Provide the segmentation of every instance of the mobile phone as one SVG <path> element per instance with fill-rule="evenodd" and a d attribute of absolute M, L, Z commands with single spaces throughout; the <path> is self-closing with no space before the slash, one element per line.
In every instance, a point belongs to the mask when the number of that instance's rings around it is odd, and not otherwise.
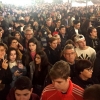
<path fill-rule="evenodd" d="M 7 59 L 7 54 L 5 54 L 4 59 Z"/>

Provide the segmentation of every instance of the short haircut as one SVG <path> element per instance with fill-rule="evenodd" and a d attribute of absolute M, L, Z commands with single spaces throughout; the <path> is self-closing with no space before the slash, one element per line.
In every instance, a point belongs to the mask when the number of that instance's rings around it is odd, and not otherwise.
<path fill-rule="evenodd" d="M 80 59 L 82 60 L 77 61 L 76 65 L 76 69 L 78 76 L 80 73 L 81 72 L 85 69 L 90 68 L 92 68 L 93 67 L 91 62 L 88 60 Z"/>
<path fill-rule="evenodd" d="M 87 29 L 89 36 L 90 34 L 93 30 L 93 29 L 97 29 L 93 27 L 89 27 L 88 30 Z"/>
<path fill-rule="evenodd" d="M 83 96 L 83 99 L 86 100 L 100 100 L 100 85 L 98 84 L 94 84 L 96 85 L 92 85 L 85 89 Z"/>
<path fill-rule="evenodd" d="M 52 37 L 50 38 L 49 38 L 48 42 L 51 43 L 56 40 L 58 39 L 56 37 Z"/>
<path fill-rule="evenodd" d="M 27 31 L 31 31 L 32 35 L 33 33 L 33 29 L 29 28 L 26 28 L 25 33 L 25 35 Z"/>
<path fill-rule="evenodd" d="M 75 47 L 71 44 L 67 44 L 64 48 L 63 50 L 63 54 L 66 50 L 70 49 L 74 49 L 75 51 Z"/>
<path fill-rule="evenodd" d="M 81 22 L 77 20 L 74 20 L 73 23 L 75 25 Z"/>
<path fill-rule="evenodd" d="M 51 80 L 55 80 L 56 79 L 61 78 L 66 80 L 70 75 L 70 67 L 68 63 L 65 61 L 61 60 L 57 62 L 56 62 L 51 69 L 49 73 Z"/>
<path fill-rule="evenodd" d="M 32 82 L 31 81 L 28 77 L 24 76 L 19 77 L 15 82 L 14 85 L 14 89 L 17 90 L 22 90 L 26 89 L 31 90 L 32 86 Z"/>
<path fill-rule="evenodd" d="M 6 44 L 2 43 L 0 43 L 0 46 L 3 46 L 5 48 L 6 52 L 8 48 Z"/>
<path fill-rule="evenodd" d="M 59 29 L 60 30 L 63 28 L 65 28 L 64 24 L 63 26 L 62 24 Z"/>

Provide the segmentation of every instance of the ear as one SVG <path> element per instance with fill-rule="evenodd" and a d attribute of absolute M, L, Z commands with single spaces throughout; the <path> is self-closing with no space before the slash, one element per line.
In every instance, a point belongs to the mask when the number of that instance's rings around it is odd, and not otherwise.
<path fill-rule="evenodd" d="M 31 94 L 33 92 L 33 88 L 31 88 Z"/>
<path fill-rule="evenodd" d="M 75 44 L 75 47 L 79 47 L 77 41 Z"/>
<path fill-rule="evenodd" d="M 68 81 L 72 78 L 70 77 L 68 77 L 67 80 Z"/>

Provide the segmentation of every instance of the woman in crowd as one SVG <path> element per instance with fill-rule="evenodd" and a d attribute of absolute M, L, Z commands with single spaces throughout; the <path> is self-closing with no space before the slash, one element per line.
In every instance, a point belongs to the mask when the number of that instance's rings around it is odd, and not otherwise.
<path fill-rule="evenodd" d="M 28 74 L 29 77 L 29 70 L 30 72 L 29 64 L 32 60 L 33 61 L 37 51 L 39 51 L 41 49 L 39 43 L 36 38 L 31 38 L 28 42 L 28 50 L 24 55 L 23 53 L 23 57 L 22 61 L 24 65 L 25 66 L 26 66 Z"/>
<path fill-rule="evenodd" d="M 14 33 L 14 37 L 18 39 L 19 43 L 23 45 L 22 42 L 23 44 L 23 38 L 19 31 L 15 31 Z"/>
<path fill-rule="evenodd" d="M 51 65 L 48 60 L 46 53 L 43 51 L 38 51 L 38 53 L 37 51 L 33 61 L 29 64 L 30 68 L 30 77 L 32 81 L 34 90 L 32 91 L 34 92 L 40 96 L 42 91 L 45 85 L 46 86 L 48 84 L 49 84 L 50 81 L 49 80 L 49 78 L 47 78 L 49 71 L 51 67 Z M 49 82 L 48 83 L 47 83 L 45 82 Z"/>
<path fill-rule="evenodd" d="M 21 51 L 23 51 L 23 46 L 18 42 L 17 38 L 13 37 L 9 37 L 8 42 L 8 46 L 9 48 L 12 47 L 16 49 L 18 53 L 18 59 L 21 60 L 22 60 L 22 57 L 23 55 Z"/>
<path fill-rule="evenodd" d="M 17 60 L 18 56 L 17 50 L 14 48 L 9 48 L 7 53 L 8 55 L 7 54 L 8 58 L 8 64 L 11 71 L 12 72 L 12 76 L 13 80 L 11 84 L 12 88 L 14 84 L 14 83 L 17 79 L 18 78 L 21 76 L 26 75 L 26 69 L 21 62 L 21 60 Z M 19 63 L 19 61 L 20 61 L 20 62 Z"/>

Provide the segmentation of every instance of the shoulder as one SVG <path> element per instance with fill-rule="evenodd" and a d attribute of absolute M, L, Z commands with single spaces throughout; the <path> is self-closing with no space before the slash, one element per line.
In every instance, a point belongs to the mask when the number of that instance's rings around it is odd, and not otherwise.
<path fill-rule="evenodd" d="M 40 100 L 39 96 L 36 94 L 32 93 L 32 99 L 30 100 Z"/>
<path fill-rule="evenodd" d="M 79 96 L 82 97 L 83 97 L 84 89 L 83 89 L 77 85 L 73 83 L 73 92 L 74 94 Z"/>

